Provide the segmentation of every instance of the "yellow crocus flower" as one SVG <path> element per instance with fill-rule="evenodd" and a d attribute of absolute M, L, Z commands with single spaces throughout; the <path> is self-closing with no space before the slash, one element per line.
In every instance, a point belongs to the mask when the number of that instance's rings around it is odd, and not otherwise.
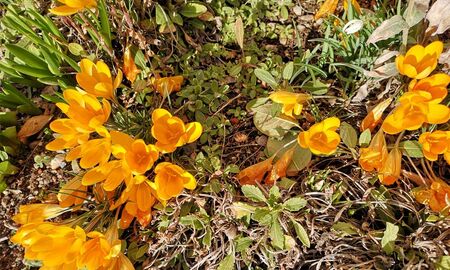
<path fill-rule="evenodd" d="M 300 115 L 302 111 L 304 102 L 305 104 L 310 97 L 310 96 L 306 94 L 296 93 L 285 91 L 279 91 L 272 93 L 269 97 L 273 102 L 278 103 L 283 105 L 282 110 L 283 114 L 293 118 Z"/>
<path fill-rule="evenodd" d="M 411 92 L 418 92 L 423 96 L 427 98 L 427 102 L 440 103 L 447 96 L 448 92 L 447 87 L 450 82 L 450 76 L 443 73 L 439 73 L 420 80 L 412 80 L 409 84 L 407 89 Z"/>
<path fill-rule="evenodd" d="M 422 146 L 422 151 L 426 159 L 431 161 L 435 161 L 438 159 L 438 155 L 443 154 L 450 165 L 450 131 L 445 131 L 437 130 L 433 132 L 426 132 L 420 135 L 419 142 Z"/>
<path fill-rule="evenodd" d="M 24 258 L 30 260 L 38 260 L 42 262 L 42 266 L 41 269 L 65 269 L 76 270 L 77 268 L 76 261 L 79 255 L 81 249 L 86 240 L 86 235 L 83 229 L 78 226 L 74 229 L 70 227 L 49 222 L 41 222 L 37 223 L 29 223 L 19 228 L 15 235 L 10 239 L 14 243 L 19 244 L 24 247 L 25 251 Z"/>
<path fill-rule="evenodd" d="M 108 99 L 112 99 L 114 96 L 114 92 L 120 84 L 122 80 L 123 75 L 120 69 L 117 75 L 114 80 L 111 74 L 109 67 L 101 60 L 95 63 L 88 59 L 82 59 L 79 64 L 81 71 L 76 76 L 77 81 L 80 86 L 87 92 L 97 97 L 102 97 Z"/>
<path fill-rule="evenodd" d="M 300 132 L 298 138 L 298 142 L 301 147 L 305 148 L 309 148 L 311 152 L 317 155 L 331 155 L 336 151 L 337 147 L 340 142 L 340 138 L 339 134 L 335 132 L 340 125 L 340 120 L 336 117 L 332 117 L 324 120 L 311 126 L 308 131 Z"/>
<path fill-rule="evenodd" d="M 422 91 L 415 92 L 406 92 L 400 99 L 400 103 L 384 121 L 382 125 L 383 131 L 389 134 L 396 134 L 405 130 L 415 130 L 421 127 L 424 123 L 437 124 L 441 124 L 447 122 L 450 118 L 450 110 L 447 106 L 430 102 L 430 96 Z"/>
<path fill-rule="evenodd" d="M 396 65 L 398 70 L 400 74 L 405 75 L 411 78 L 416 79 L 421 79 L 425 78 L 430 75 L 432 71 L 436 68 L 438 61 L 439 57 L 443 50 L 443 43 L 440 41 L 435 41 L 425 47 L 420 45 L 416 45 L 412 47 L 407 51 L 406 55 L 401 55 L 397 56 L 396 61 Z"/>
<path fill-rule="evenodd" d="M 167 110 L 163 109 L 155 109 L 152 114 L 153 125 L 151 129 L 151 133 L 153 137 L 157 140 L 156 144 L 155 144 L 158 150 L 164 153 L 169 153 L 174 152 L 176 148 L 184 145 L 188 143 L 192 143 L 199 138 L 202 132 L 202 125 L 198 122 L 193 122 L 186 124 L 179 118 L 170 114 Z"/>
<path fill-rule="evenodd" d="M 39 222 L 43 222 L 44 220 L 56 217 L 60 215 L 66 211 L 66 209 L 56 204 L 46 204 L 38 203 L 36 204 L 21 205 L 19 208 L 19 213 L 13 216 L 12 220 L 19 224 L 23 224 Z"/>
<path fill-rule="evenodd" d="M 194 190 L 197 184 L 194 176 L 179 166 L 168 162 L 162 162 L 155 167 L 155 171 L 156 175 L 153 183 L 151 183 L 151 187 L 155 190 L 157 197 L 160 200 L 164 203 L 171 198 L 178 196 L 182 192 L 184 187 L 190 190 Z"/>

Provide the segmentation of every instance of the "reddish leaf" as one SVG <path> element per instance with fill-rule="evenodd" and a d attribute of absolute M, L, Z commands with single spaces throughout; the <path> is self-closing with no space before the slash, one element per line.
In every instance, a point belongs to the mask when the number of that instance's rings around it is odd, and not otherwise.
<path fill-rule="evenodd" d="M 37 133 L 43 129 L 48 123 L 51 120 L 52 116 L 50 115 L 41 115 L 37 116 L 34 116 L 26 120 L 24 124 L 21 128 L 17 135 L 18 138 L 23 142 L 26 138 L 31 136 Z"/>
<path fill-rule="evenodd" d="M 253 165 L 244 169 L 236 176 L 239 181 L 241 185 L 252 184 L 253 184 L 261 182 L 264 177 L 266 173 L 272 169 L 272 162 L 274 158 L 274 156 L 272 156 L 272 157 L 266 160 Z"/>

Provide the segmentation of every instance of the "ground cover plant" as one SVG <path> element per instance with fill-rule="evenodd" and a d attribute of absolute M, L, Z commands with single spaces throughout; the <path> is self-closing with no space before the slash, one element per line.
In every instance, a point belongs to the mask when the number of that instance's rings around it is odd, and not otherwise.
<path fill-rule="evenodd" d="M 187 1 L 97 0 L 19 1 L 1 0 L 0 30 L 0 160 L 1 221 L 0 232 L 0 264 L 5 269 L 398 269 L 450 269 L 450 144 L 448 87 L 450 83 L 449 0 L 355 0 L 293 1 L 247 0 Z"/>

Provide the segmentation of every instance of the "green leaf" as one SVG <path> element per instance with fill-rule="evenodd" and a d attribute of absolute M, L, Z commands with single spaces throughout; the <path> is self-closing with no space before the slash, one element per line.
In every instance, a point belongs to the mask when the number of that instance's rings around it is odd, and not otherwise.
<path fill-rule="evenodd" d="M 299 197 L 295 197 L 289 199 L 283 203 L 283 208 L 289 211 L 293 212 L 298 211 L 306 206 L 307 202 L 304 198 Z"/>
<path fill-rule="evenodd" d="M 211 228 L 210 227 L 206 227 L 206 232 L 204 236 L 203 235 L 202 243 L 204 246 L 209 247 L 211 246 L 212 234 Z"/>
<path fill-rule="evenodd" d="M 47 69 L 40 69 L 32 67 L 25 65 L 13 65 L 13 68 L 19 72 L 29 76 L 37 78 L 51 77 L 54 75 Z"/>
<path fill-rule="evenodd" d="M 165 12 L 163 8 L 157 3 L 155 4 L 156 14 L 156 22 L 158 25 L 162 25 L 167 24 L 171 21 L 170 20 L 168 16 Z"/>
<path fill-rule="evenodd" d="M 279 187 L 274 185 L 269 191 L 269 203 L 272 205 L 276 202 L 281 198 L 281 196 L 280 192 Z"/>
<path fill-rule="evenodd" d="M 357 230 L 352 224 L 344 222 L 336 222 L 332 227 L 332 229 L 340 234 L 340 236 L 354 235 L 358 235 L 358 231 Z"/>
<path fill-rule="evenodd" d="M 288 80 L 290 80 L 293 74 L 294 70 L 294 62 L 291 61 L 287 63 L 283 70 L 283 79 Z"/>
<path fill-rule="evenodd" d="M 365 129 L 360 135 L 359 139 L 359 143 L 360 147 L 366 147 L 370 144 L 371 138 L 371 133 L 370 129 Z"/>
<path fill-rule="evenodd" d="M 328 85 L 324 83 L 323 83 L 319 80 L 313 80 L 315 81 L 310 81 L 305 84 L 302 88 L 311 92 L 312 95 L 323 95 L 327 93 L 328 91 Z"/>
<path fill-rule="evenodd" d="M 79 44 L 75 43 L 69 43 L 68 46 L 69 51 L 74 55 L 76 56 L 80 56 L 80 55 L 85 52 L 84 51 L 83 47 Z"/>
<path fill-rule="evenodd" d="M 446 270 L 450 269 L 450 256 L 443 256 L 436 262 L 435 266 L 436 270 Z"/>
<path fill-rule="evenodd" d="M 281 250 L 284 249 L 285 238 L 284 235 L 283 230 L 280 223 L 277 218 L 274 217 L 271 224 L 270 231 L 269 235 L 271 239 L 271 242 L 272 246 L 276 248 Z"/>
<path fill-rule="evenodd" d="M 302 243 L 305 246 L 309 248 L 310 246 L 310 242 L 309 237 L 307 232 L 302 225 L 293 219 L 291 219 L 291 221 L 295 230 L 297 237 Z"/>
<path fill-rule="evenodd" d="M 181 9 L 180 14 L 182 15 L 189 18 L 194 18 L 199 16 L 207 11 L 207 7 L 201 4 L 197 3 L 188 3 Z"/>
<path fill-rule="evenodd" d="M 108 47 L 112 47 L 111 40 L 111 30 L 109 22 L 109 15 L 108 11 L 106 7 L 105 0 L 99 0 L 98 3 L 99 16 L 100 18 L 101 29 L 100 31 L 104 40 L 104 41 Z"/>
<path fill-rule="evenodd" d="M 267 104 L 252 109 L 255 114 L 253 118 L 254 123 L 257 129 L 264 134 L 270 137 L 280 138 L 286 134 L 290 129 L 299 125 L 295 121 L 288 117 L 283 115 L 274 116 L 272 110 L 272 104 Z"/>
<path fill-rule="evenodd" d="M 199 219 L 199 218 L 193 215 L 188 215 L 180 218 L 180 224 L 187 226 L 189 226 L 195 229 L 203 229 L 204 227 L 202 223 Z"/>
<path fill-rule="evenodd" d="M 220 263 L 217 269 L 218 270 L 234 270 L 235 268 L 235 255 L 233 251 L 232 253 L 228 254 Z"/>
<path fill-rule="evenodd" d="M 253 242 L 253 240 L 249 237 L 240 237 L 236 239 L 235 238 L 235 242 L 236 252 L 241 252 L 247 250 Z"/>
<path fill-rule="evenodd" d="M 355 148 L 357 144 L 358 140 L 358 138 L 356 130 L 349 124 L 345 122 L 342 122 L 340 126 L 340 135 L 344 144 L 350 148 Z"/>
<path fill-rule="evenodd" d="M 256 208 L 256 209 L 253 215 L 252 214 L 252 219 L 256 221 L 261 225 L 270 225 L 272 222 L 272 212 L 267 208 Z"/>
<path fill-rule="evenodd" d="M 288 178 L 284 177 L 282 178 L 277 183 L 277 185 L 282 188 L 286 189 L 290 189 L 291 187 L 297 183 L 297 182 Z"/>
<path fill-rule="evenodd" d="M 17 112 L 13 111 L 9 111 L 11 112 L 0 112 L 0 124 L 5 127 L 14 126 L 17 124 Z"/>
<path fill-rule="evenodd" d="M 423 156 L 422 147 L 420 143 L 418 141 L 414 140 L 407 140 L 409 141 L 404 141 L 399 143 L 399 149 L 402 151 L 403 155 L 408 156 L 414 158 L 422 158 Z"/>
<path fill-rule="evenodd" d="M 254 72 L 257 78 L 266 83 L 274 89 L 276 89 L 278 85 L 277 81 L 275 79 L 268 71 L 258 68 L 254 70 Z"/>
<path fill-rule="evenodd" d="M 244 196 L 251 200 L 255 202 L 265 202 L 266 200 L 265 196 L 264 195 L 261 190 L 257 187 L 252 185 L 245 185 L 241 187 L 242 193 L 243 191 Z"/>
<path fill-rule="evenodd" d="M 4 161 L 0 163 L 0 174 L 5 175 L 11 175 L 16 174 L 19 170 L 16 166 L 12 165 L 9 161 Z"/>
<path fill-rule="evenodd" d="M 17 45 L 11 44 L 7 44 L 9 45 L 5 45 L 5 46 L 14 56 L 18 58 L 22 61 L 28 66 L 32 68 L 39 69 L 47 69 L 47 63 L 42 59 L 25 49 Z"/>
<path fill-rule="evenodd" d="M 5 181 L 6 180 L 1 179 L 0 182 L 0 193 L 1 193 L 5 190 L 6 190 L 8 186 L 7 185 Z"/>
<path fill-rule="evenodd" d="M 399 227 L 387 221 L 386 225 L 386 229 L 382 238 L 381 244 L 384 251 L 389 255 L 394 251 L 395 247 L 395 241 L 397 237 L 399 231 Z"/>
<path fill-rule="evenodd" d="M 251 214 L 255 212 L 255 207 L 241 202 L 234 202 L 232 205 L 232 209 L 235 216 L 235 218 L 239 219 L 243 217 Z"/>

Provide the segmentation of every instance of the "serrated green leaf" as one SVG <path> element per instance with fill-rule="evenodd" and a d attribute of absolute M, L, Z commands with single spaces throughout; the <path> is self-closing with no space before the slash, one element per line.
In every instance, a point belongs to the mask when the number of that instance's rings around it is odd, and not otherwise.
<path fill-rule="evenodd" d="M 271 211 L 267 208 L 256 208 L 256 209 L 253 215 L 252 214 L 252 219 L 256 221 L 261 225 L 270 225 L 272 221 L 272 215 Z"/>
<path fill-rule="evenodd" d="M 307 202 L 304 198 L 299 197 L 295 197 L 289 199 L 283 203 L 283 208 L 289 211 L 293 212 L 298 211 L 306 206 Z"/>
<path fill-rule="evenodd" d="M 217 269 L 218 270 L 234 270 L 235 268 L 235 255 L 233 251 L 232 253 L 228 254 L 220 263 Z"/>
<path fill-rule="evenodd" d="M 272 205 L 276 202 L 281 198 L 281 196 L 280 192 L 279 187 L 274 185 L 269 191 L 269 203 Z"/>
<path fill-rule="evenodd" d="M 297 237 L 302 243 L 305 246 L 309 248 L 310 246 L 310 242 L 309 237 L 307 232 L 302 225 L 293 219 L 291 219 L 291 221 L 295 230 Z"/>
<path fill-rule="evenodd" d="M 345 122 L 342 122 L 340 126 L 340 135 L 344 144 L 350 148 L 355 148 L 357 144 L 358 140 L 358 138 L 356 130 L 349 124 Z"/>
<path fill-rule="evenodd" d="M 235 244 L 236 252 L 241 252 L 247 250 L 253 242 L 253 240 L 249 237 L 240 237 L 236 239 L 235 240 Z"/>
<path fill-rule="evenodd" d="M 258 187 L 251 185 L 245 185 L 241 187 L 242 193 L 243 191 L 244 196 L 251 200 L 255 202 L 266 202 L 266 198 L 262 192 Z"/>
<path fill-rule="evenodd" d="M 251 214 L 255 212 L 255 207 L 241 202 L 236 202 L 232 204 L 232 208 L 234 215 L 235 213 L 235 218 L 239 219 L 243 217 Z"/>
<path fill-rule="evenodd" d="M 278 85 L 278 83 L 272 75 L 268 71 L 258 68 L 254 70 L 254 72 L 257 78 L 266 83 L 274 89 L 276 89 Z"/>

